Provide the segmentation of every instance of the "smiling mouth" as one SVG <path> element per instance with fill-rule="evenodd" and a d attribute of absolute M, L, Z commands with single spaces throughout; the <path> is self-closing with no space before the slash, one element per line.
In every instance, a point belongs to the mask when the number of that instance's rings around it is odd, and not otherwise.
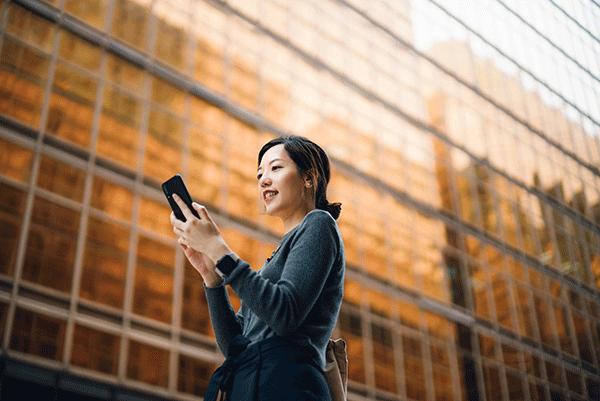
<path fill-rule="evenodd" d="M 266 201 L 271 199 L 279 192 L 275 191 L 266 191 L 263 195 L 263 199 Z"/>

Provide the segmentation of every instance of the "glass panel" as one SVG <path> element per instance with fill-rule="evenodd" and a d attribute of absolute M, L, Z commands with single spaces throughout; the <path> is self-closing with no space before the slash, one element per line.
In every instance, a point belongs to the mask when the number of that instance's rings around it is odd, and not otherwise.
<path fill-rule="evenodd" d="M 19 38 L 25 42 L 39 47 L 45 51 L 51 51 L 53 39 L 57 29 L 54 23 L 27 9 L 13 2 L 9 5 L 8 17 L 5 30 L 6 32 Z"/>
<path fill-rule="evenodd" d="M 14 273 L 14 265 L 16 260 L 18 244 L 22 225 L 23 214 L 25 209 L 26 197 L 26 192 L 4 183 L 0 182 L 0 230 L 1 234 L 0 249 L 0 274 L 11 275 Z"/>
<path fill-rule="evenodd" d="M 215 206 L 219 205 L 221 197 L 222 175 L 223 142 L 220 136 L 210 134 L 196 127 L 191 127 L 190 138 L 189 144 L 190 148 L 189 169 L 190 173 L 187 182 L 189 190 L 193 197 L 198 199 L 198 202 L 208 202 Z"/>
<path fill-rule="evenodd" d="M 421 344 L 421 340 L 416 338 L 403 335 L 402 338 L 404 357 L 404 365 L 406 392 L 407 398 L 418 400 L 426 400 L 425 373 L 423 364 Z"/>
<path fill-rule="evenodd" d="M 362 336 L 362 321 L 359 315 L 341 310 L 338 321 L 340 330 L 340 334 L 347 344 L 348 360 L 353 362 L 348 364 L 348 376 L 349 380 L 359 382 L 365 384 L 364 346 Z"/>
<path fill-rule="evenodd" d="M 142 198 L 140 204 L 139 225 L 142 227 L 157 233 L 170 237 L 174 237 L 173 227 L 170 222 L 170 217 L 171 210 L 169 206 L 147 198 Z"/>
<path fill-rule="evenodd" d="M 430 348 L 432 362 L 433 376 L 433 382 L 435 394 L 435 400 L 446 401 L 450 401 L 454 400 L 454 396 L 452 388 L 452 374 L 450 368 L 450 362 L 448 350 L 445 346 L 432 345 Z"/>
<path fill-rule="evenodd" d="M 373 343 L 373 354 L 375 382 L 376 387 L 383 390 L 394 393 L 397 391 L 396 384 L 395 364 L 394 359 L 395 357 L 392 336 L 392 330 L 386 327 L 376 324 L 371 324 L 371 332 Z"/>
<path fill-rule="evenodd" d="M 496 343 L 495 339 L 483 334 L 479 334 L 480 351 L 482 356 L 493 360 L 497 360 L 496 349 Z"/>
<path fill-rule="evenodd" d="M 4 338 L 5 331 L 9 305 L 3 302 L 0 302 L 0 338 Z"/>
<path fill-rule="evenodd" d="M 191 394 L 198 396 L 204 396 L 208 385 L 209 380 L 216 367 L 214 364 L 184 355 L 179 355 L 179 367 L 178 390 L 181 392 Z"/>
<path fill-rule="evenodd" d="M 576 372 L 569 369 L 565 369 L 567 383 L 569 390 L 577 393 L 583 395 L 583 392 L 582 379 L 580 374 Z"/>
<path fill-rule="evenodd" d="M 562 368 L 558 365 L 550 361 L 546 361 L 545 363 L 547 376 L 549 382 L 555 385 L 562 387 L 562 381 L 561 372 Z"/>
<path fill-rule="evenodd" d="M 525 399 L 525 395 L 524 391 L 523 384 L 521 377 L 511 372 L 507 372 L 506 377 L 508 390 L 509 400 L 521 400 Z"/>
<path fill-rule="evenodd" d="M 91 72 L 97 73 L 100 68 L 101 56 L 102 52 L 101 48 L 70 32 L 63 29 L 60 33 L 58 56 Z"/>
<path fill-rule="evenodd" d="M 175 250 L 169 246 L 140 235 L 137 252 L 138 259 L 135 277 L 135 282 L 134 297 L 132 309 L 134 313 L 167 323 L 171 323 L 171 316 L 173 289 L 173 269 L 175 257 Z"/>
<path fill-rule="evenodd" d="M 65 11 L 74 15 L 80 18 L 86 22 L 101 29 L 103 28 L 107 9 L 108 0 L 90 0 L 86 1 L 76 0 L 66 0 L 65 7 Z"/>
<path fill-rule="evenodd" d="M 13 324 L 12 333 L 9 348 L 21 352 L 57 361 L 62 359 L 65 336 L 66 325 L 64 321 L 24 309 L 17 307 L 15 313 Z"/>
<path fill-rule="evenodd" d="M 499 323 L 512 331 L 514 327 L 512 319 L 513 306 L 511 301 L 511 297 L 509 291 L 508 284 L 504 275 L 499 273 L 492 269 L 490 270 L 492 283 L 492 288 L 495 304 L 496 312 L 496 316 Z"/>
<path fill-rule="evenodd" d="M 88 229 L 81 281 L 80 294 L 82 298 L 102 303 L 117 308 L 122 308 L 124 296 L 124 287 L 127 265 L 129 242 L 129 229 L 90 216 L 88 223 Z"/>
<path fill-rule="evenodd" d="M 144 163 L 144 172 L 145 174 L 162 182 L 173 176 L 181 171 L 181 142 L 183 131 L 182 121 L 172 114 L 153 107 L 150 112 L 148 128 L 148 133 L 145 144 Z"/>
<path fill-rule="evenodd" d="M 50 133 L 84 147 L 88 147 L 90 143 L 91 128 L 93 119 L 93 109 L 96 96 L 97 83 L 95 78 L 85 74 L 62 62 L 57 62 L 55 68 L 46 126 L 46 130 Z"/>
<path fill-rule="evenodd" d="M 534 302 L 537 318 L 541 341 L 546 345 L 550 347 L 554 348 L 553 332 L 551 323 L 550 325 L 545 322 L 550 322 L 549 310 L 549 306 L 546 300 L 541 298 L 537 295 L 534 295 Z"/>
<path fill-rule="evenodd" d="M 22 182 L 27 183 L 30 179 L 33 156 L 32 151 L 12 143 L 0 138 L 0 174 Z M 2 80 L 0 71 L 0 81 Z"/>
<path fill-rule="evenodd" d="M 529 295 L 529 291 L 527 287 L 519 284 L 515 285 L 517 302 L 516 309 L 517 315 L 519 322 L 519 326 L 521 335 L 534 339 L 535 337 L 533 328 L 532 313 L 531 305 Z"/>
<path fill-rule="evenodd" d="M 133 203 L 134 201 L 133 193 L 128 189 L 99 177 L 94 177 L 92 193 L 91 206 L 96 209 L 103 211 L 112 216 L 123 220 L 130 221 L 132 216 Z"/>
<path fill-rule="evenodd" d="M 259 148 L 258 136 L 256 130 L 249 126 L 237 120 L 232 119 L 230 124 L 229 141 L 229 155 L 227 156 L 229 169 L 228 178 L 228 187 L 227 210 L 231 213 L 242 218 L 252 220 L 256 220 L 258 216 L 258 191 L 256 178 L 257 162 L 257 156 Z"/>
<path fill-rule="evenodd" d="M 373 289 L 368 289 L 370 308 L 371 312 L 383 317 L 390 318 L 392 314 L 392 310 L 395 310 L 396 304 L 390 297 L 378 291 Z"/>
<path fill-rule="evenodd" d="M 219 8 L 205 2 L 195 2 L 194 7 L 193 14 L 196 18 L 197 23 L 192 27 L 193 31 L 193 42 L 192 46 L 193 50 L 194 66 L 193 75 L 194 79 L 211 89 L 218 92 L 223 92 L 224 88 L 224 79 L 225 73 L 224 58 L 226 39 L 224 34 L 227 17 Z"/>
<path fill-rule="evenodd" d="M 138 380 L 149 384 L 167 388 L 168 383 L 169 367 L 169 352 L 168 350 L 137 342 L 138 341 L 130 341 L 129 350 L 127 372 L 127 377 L 131 379 Z"/>
<path fill-rule="evenodd" d="M 256 271 L 264 265 L 258 261 L 259 251 L 260 245 L 258 241 L 253 238 L 247 236 L 238 231 L 228 228 L 221 229 L 221 234 L 223 238 L 230 247 L 240 258 L 248 263 L 252 269 Z"/>
<path fill-rule="evenodd" d="M 384 239 L 385 231 L 384 221 L 379 208 L 374 208 L 371 206 L 381 204 L 381 197 L 378 191 L 365 185 L 358 189 L 361 194 L 360 200 L 361 202 L 359 216 L 361 223 L 362 230 L 360 231 L 359 242 L 364 248 L 365 256 L 365 266 L 369 274 L 384 281 L 390 281 L 390 271 L 386 259 L 386 244 Z"/>
<path fill-rule="evenodd" d="M 406 326 L 419 330 L 421 325 L 420 320 L 420 310 L 418 306 L 401 301 L 399 301 L 399 305 L 400 323 Z"/>
<path fill-rule="evenodd" d="M 73 346 L 71 352 L 71 363 L 78 366 L 111 375 L 116 375 L 118 370 L 118 366 L 120 343 L 120 337 L 116 335 L 108 333 L 77 324 L 74 329 L 73 338 Z"/>
<path fill-rule="evenodd" d="M 503 361 L 505 365 L 520 371 L 520 351 L 516 347 L 510 346 L 506 344 L 502 344 Z"/>
<path fill-rule="evenodd" d="M 40 162 L 38 177 L 37 186 L 44 189 L 66 197 L 73 200 L 80 202 L 82 201 L 85 181 L 85 174 L 83 171 L 71 166 L 59 162 L 46 156 L 42 156 Z"/>
<path fill-rule="evenodd" d="M 566 307 L 554 301 L 554 315 L 555 319 L 559 343 L 561 348 L 564 353 L 574 354 L 573 346 L 571 336 L 571 329 L 567 314 Z"/>
<path fill-rule="evenodd" d="M 453 324 L 445 318 L 441 316 L 434 313 L 429 312 L 425 312 L 428 329 L 430 336 L 446 341 L 450 341 L 452 334 Z"/>
<path fill-rule="evenodd" d="M 138 131 L 140 123 L 141 109 L 141 104 L 139 99 L 133 95 L 112 85 L 107 84 L 104 90 L 104 94 L 102 108 L 102 113 L 100 117 L 99 130 L 97 144 L 97 150 L 98 154 L 112 159 L 132 168 L 137 165 L 139 133 Z"/>
<path fill-rule="evenodd" d="M 36 50 L 5 36 L 0 54 L 0 112 L 17 119 L 24 123 L 37 128 L 40 121 L 43 97 L 45 82 L 47 78 L 50 57 Z"/>
<path fill-rule="evenodd" d="M 26 280 L 65 292 L 71 292 L 72 276 L 80 217 L 78 212 L 37 197 L 34 203 L 32 218 L 22 276 Z"/>
<path fill-rule="evenodd" d="M 474 305 L 475 312 L 478 316 L 488 320 L 490 320 L 490 315 L 488 299 L 489 287 L 486 272 L 478 263 L 471 261 L 469 263 L 469 268 L 471 277 L 470 281 Z"/>
<path fill-rule="evenodd" d="M 356 306 L 360 306 L 363 292 L 362 288 L 360 283 L 346 278 L 344 286 L 344 302 L 346 302 Z"/>
<path fill-rule="evenodd" d="M 214 334 L 210 319 L 206 297 L 202 278 L 196 269 L 188 262 L 186 257 L 184 268 L 184 276 L 182 302 L 182 309 L 181 322 L 182 328 L 198 333 L 204 334 L 214 338 Z"/>
<path fill-rule="evenodd" d="M 156 1 L 153 6 L 153 11 L 155 15 L 157 28 L 157 39 L 155 43 L 154 55 L 160 60 L 180 70 L 184 69 L 185 58 L 187 47 L 187 34 L 186 30 L 189 26 L 191 22 L 188 12 L 184 5 L 171 6 L 168 1 Z"/>
<path fill-rule="evenodd" d="M 591 344 L 588 338 L 586 327 L 587 325 L 587 319 L 584 319 L 579 313 L 573 312 L 573 320 L 575 335 L 577 342 L 580 357 L 585 361 L 593 365 L 593 349 L 591 348 Z"/>
<path fill-rule="evenodd" d="M 112 24 L 112 35 L 141 50 L 146 51 L 146 42 L 148 35 L 148 27 L 150 7 L 151 0 L 138 0 L 134 1 L 128 0 L 115 0 L 114 5 L 114 10 Z"/>
<path fill-rule="evenodd" d="M 498 367 L 486 364 L 484 364 L 483 367 L 485 389 L 486 393 L 486 397 L 488 401 L 503 401 L 502 391 L 500 379 L 500 375 Z"/>

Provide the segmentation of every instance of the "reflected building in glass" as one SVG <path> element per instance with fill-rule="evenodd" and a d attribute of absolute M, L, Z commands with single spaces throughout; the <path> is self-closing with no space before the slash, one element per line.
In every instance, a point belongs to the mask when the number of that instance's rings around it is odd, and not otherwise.
<path fill-rule="evenodd" d="M 2 343 L 0 397 L 47 400 L 100 399 L 196 400 L 202 397 L 211 373 L 222 361 L 212 333 L 201 279 L 176 245 L 160 183 L 178 172 L 183 175 L 194 198 L 208 207 L 231 247 L 256 270 L 271 253 L 284 233 L 280 222 L 260 213 L 255 178 L 257 152 L 268 139 L 288 133 L 306 136 L 321 144 L 331 156 L 334 169 L 329 198 L 344 205 L 338 222 L 345 241 L 348 266 L 343 307 L 334 336 L 344 338 L 349 346 L 349 400 L 600 400 L 600 64 L 600 6 L 586 1 L 311 0 L 0 0 L 0 331 Z M 235 309 L 240 301 L 230 293 Z"/>

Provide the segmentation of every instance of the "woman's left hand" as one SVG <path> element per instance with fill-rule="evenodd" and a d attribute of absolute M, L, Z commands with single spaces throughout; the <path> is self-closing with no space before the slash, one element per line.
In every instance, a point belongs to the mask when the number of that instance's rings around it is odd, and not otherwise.
<path fill-rule="evenodd" d="M 218 260 L 226 254 L 232 252 L 222 237 L 218 228 L 208 213 L 205 207 L 194 202 L 192 206 L 198 213 L 201 218 L 197 218 L 182 200 L 174 193 L 173 198 L 180 208 L 186 219 L 186 223 L 177 219 L 172 211 L 170 219 L 174 228 L 174 232 L 179 238 L 179 243 L 193 249 L 206 255 L 216 264 Z"/>

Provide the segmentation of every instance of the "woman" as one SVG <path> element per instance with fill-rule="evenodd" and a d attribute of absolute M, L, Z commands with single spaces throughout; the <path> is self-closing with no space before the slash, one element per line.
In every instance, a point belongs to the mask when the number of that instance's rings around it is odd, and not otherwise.
<path fill-rule="evenodd" d="M 320 147 L 306 138 L 295 136 L 275 138 L 263 146 L 258 155 L 258 190 L 266 213 L 283 219 L 285 234 L 278 247 L 259 272 L 255 272 L 228 247 L 205 208 L 197 204 L 193 205 L 200 215 L 198 220 L 179 198 L 175 199 L 186 215 L 186 222 L 179 221 L 171 213 L 171 223 L 187 258 L 203 277 L 211 319 L 219 348 L 228 359 L 212 376 L 204 400 L 331 400 L 322 370 L 325 364 L 325 349 L 336 323 L 343 295 L 345 260 L 343 243 L 336 221 L 342 205 L 327 202 L 326 191 L 330 176 L 329 158 Z M 241 300 L 241 307 L 236 315 L 227 297 L 226 284 L 232 287 Z"/>

